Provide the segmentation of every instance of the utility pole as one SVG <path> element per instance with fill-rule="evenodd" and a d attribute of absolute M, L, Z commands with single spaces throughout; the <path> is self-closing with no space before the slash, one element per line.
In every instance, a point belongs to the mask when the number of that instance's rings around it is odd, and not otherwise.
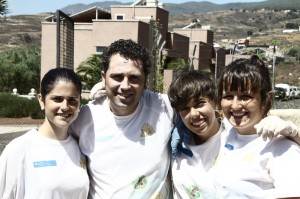
<path fill-rule="evenodd" d="M 273 45 L 273 60 L 272 75 L 272 79 L 273 77 L 272 84 L 272 89 L 274 92 L 275 86 L 275 69 L 276 55 L 275 57 L 276 49 L 276 45 Z"/>
<path fill-rule="evenodd" d="M 216 50 L 216 54 L 215 67 L 215 85 L 217 82 L 217 77 L 218 63 L 217 65 L 218 61 L 218 52 L 217 54 L 218 50 Z"/>

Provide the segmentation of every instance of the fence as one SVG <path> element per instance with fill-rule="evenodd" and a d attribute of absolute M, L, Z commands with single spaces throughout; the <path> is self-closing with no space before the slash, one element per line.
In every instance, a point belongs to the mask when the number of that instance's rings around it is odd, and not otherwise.
<path fill-rule="evenodd" d="M 17 137 L 25 133 L 31 129 L 36 128 L 36 129 L 41 125 L 44 120 L 42 119 L 36 119 L 36 120 L 29 118 L 0 118 L 0 154 L 1 154 L 6 145 L 12 140 Z"/>

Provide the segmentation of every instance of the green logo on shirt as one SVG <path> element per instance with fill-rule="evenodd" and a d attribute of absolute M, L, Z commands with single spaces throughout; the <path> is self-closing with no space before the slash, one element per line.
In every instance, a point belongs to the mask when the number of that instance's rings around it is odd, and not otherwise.
<path fill-rule="evenodd" d="M 200 198 L 201 196 L 200 191 L 198 187 L 194 185 L 193 185 L 191 186 L 187 189 L 187 191 L 188 193 L 191 198 L 196 199 Z"/>
<path fill-rule="evenodd" d="M 147 184 L 147 180 L 145 176 L 143 175 L 139 177 L 132 182 L 132 186 L 133 185 L 135 189 L 143 189 Z"/>

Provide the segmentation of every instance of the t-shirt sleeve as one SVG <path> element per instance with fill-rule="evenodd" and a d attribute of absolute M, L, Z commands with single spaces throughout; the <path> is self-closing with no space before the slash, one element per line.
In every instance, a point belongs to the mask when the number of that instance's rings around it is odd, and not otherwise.
<path fill-rule="evenodd" d="M 25 187 L 24 180 L 24 176 L 23 165 L 22 163 L 24 158 L 23 157 L 24 151 L 21 150 L 20 144 L 14 141 L 13 141 L 9 144 L 8 144 L 2 153 L 0 157 L 0 198 L 24 198 L 24 185 Z"/>
<path fill-rule="evenodd" d="M 79 114 L 76 120 L 70 125 L 69 130 L 69 134 L 73 136 L 76 140 L 78 140 L 81 151 L 86 155 L 89 155 L 93 149 L 94 133 L 94 121 L 95 123 L 91 110 L 92 108 L 96 108 L 91 104 L 87 105 L 85 105 L 81 107 Z"/>
<path fill-rule="evenodd" d="M 274 154 L 274 161 L 269 163 L 270 169 L 270 175 L 274 178 L 275 194 L 275 198 L 292 197 L 300 197 L 300 183 L 299 185 L 300 174 L 299 170 L 300 166 L 300 147 L 293 142 L 284 138 L 280 138 L 274 142 L 272 147 L 275 147 Z"/>
<path fill-rule="evenodd" d="M 174 119 L 175 115 L 174 110 L 171 105 L 168 97 L 166 94 L 161 94 L 162 99 L 164 100 L 165 104 L 170 120 L 173 121 L 174 124 Z"/>

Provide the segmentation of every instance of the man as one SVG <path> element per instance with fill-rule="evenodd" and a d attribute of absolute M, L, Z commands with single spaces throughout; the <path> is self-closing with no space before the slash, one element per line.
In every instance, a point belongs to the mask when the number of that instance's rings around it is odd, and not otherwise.
<path fill-rule="evenodd" d="M 168 143 L 173 126 L 172 122 L 173 114 L 167 95 L 160 94 L 145 90 L 146 86 L 147 76 L 149 74 L 151 63 L 149 54 L 142 46 L 130 40 L 123 40 L 121 39 L 111 44 L 103 53 L 103 63 L 104 69 L 101 74 L 107 95 L 99 98 L 93 101 L 89 104 L 81 108 L 78 118 L 72 126 L 71 130 L 79 139 L 79 144 L 83 153 L 87 156 L 91 183 L 90 198 L 114 198 L 118 199 L 133 198 L 145 199 L 152 198 L 171 198 L 171 194 L 170 185 L 167 177 L 170 160 L 168 148 Z"/>

